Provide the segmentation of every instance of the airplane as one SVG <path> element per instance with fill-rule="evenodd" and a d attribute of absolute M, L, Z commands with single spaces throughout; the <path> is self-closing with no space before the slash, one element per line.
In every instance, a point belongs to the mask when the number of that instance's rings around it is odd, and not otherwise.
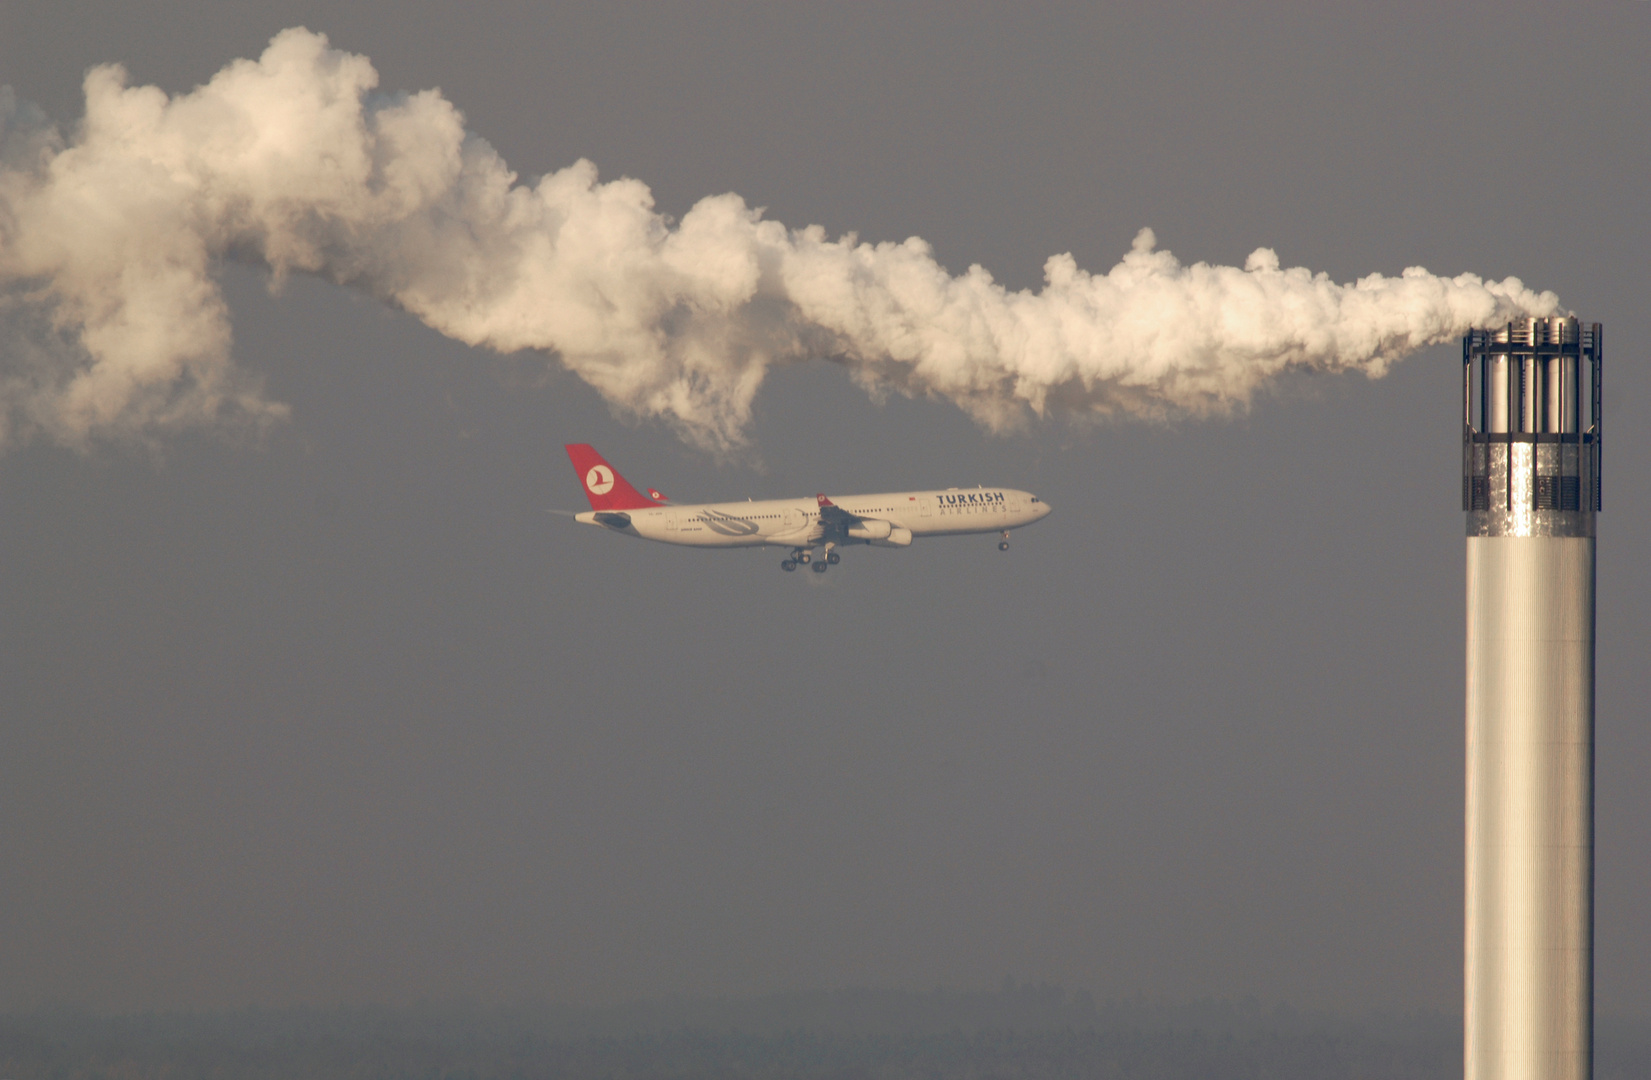
<path fill-rule="evenodd" d="M 574 515 L 576 521 L 632 537 L 694 547 L 743 547 L 767 545 L 792 549 L 780 565 L 787 573 L 809 564 L 817 574 L 840 562 L 839 548 L 855 545 L 906 548 L 918 537 L 999 532 L 999 551 L 1009 550 L 1009 531 L 1038 521 L 1050 514 L 1050 507 L 1030 492 L 999 488 L 951 489 L 830 497 L 821 492 L 812 498 L 678 505 L 650 487 L 645 495 L 632 486 L 589 444 L 566 444 L 565 448 L 593 509 Z"/>

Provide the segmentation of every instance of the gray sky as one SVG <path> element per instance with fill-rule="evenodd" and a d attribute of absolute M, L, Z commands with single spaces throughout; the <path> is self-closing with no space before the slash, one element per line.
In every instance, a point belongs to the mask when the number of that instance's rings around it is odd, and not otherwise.
<path fill-rule="evenodd" d="M 1079 427 L 1056 421 L 997 438 L 937 400 L 872 401 L 828 363 L 776 372 L 760 392 L 749 458 L 721 463 L 656 424 L 617 419 L 589 386 L 543 361 L 471 350 L 361 296 L 301 277 L 273 296 L 257 270 L 228 268 L 237 356 L 293 414 L 261 442 L 204 433 L 80 454 L 33 444 L 0 459 L 0 1005 L 67 999 L 111 1007 L 590 997 L 1047 979 L 1109 996 L 1255 995 L 1344 1008 L 1457 1006 L 1461 970 L 1462 608 L 1458 356 L 1449 346 L 1418 354 L 1387 378 L 1293 378 L 1233 421 Z M 1239 264 L 1259 245 L 1340 281 L 1409 267 L 1522 278 L 1606 327 L 1608 431 L 1599 571 L 1598 1002 L 1601 1012 L 1651 1014 L 1651 813 L 1646 611 L 1646 326 L 1651 4 L 1216 7 L 722 5 L 9 3 L 0 9 L 0 82 L 72 125 L 86 67 L 118 59 L 138 81 L 182 92 L 300 23 L 373 60 L 387 89 L 440 88 L 524 177 L 591 157 L 605 175 L 644 179 L 669 214 L 730 189 L 782 221 L 891 241 L 920 234 L 954 273 L 977 261 L 1012 288 L 1035 287 L 1051 253 L 1105 271 L 1145 225 L 1182 259 Z M 631 479 L 688 500 L 989 483 L 1034 489 L 1057 509 L 1002 556 L 989 536 L 852 554 L 825 579 L 781 574 L 773 551 L 694 552 L 621 541 L 543 512 L 581 504 L 561 443 L 592 441 Z"/>

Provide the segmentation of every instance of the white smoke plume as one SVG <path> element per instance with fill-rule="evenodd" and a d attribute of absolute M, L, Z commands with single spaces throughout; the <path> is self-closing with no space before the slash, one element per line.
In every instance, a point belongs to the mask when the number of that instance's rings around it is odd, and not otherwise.
<path fill-rule="evenodd" d="M 525 184 L 438 91 L 381 95 L 369 60 L 330 48 L 324 35 L 294 28 L 278 34 L 258 61 L 236 60 L 195 91 L 172 98 L 154 86 L 128 86 L 123 68 L 102 66 L 87 74 L 85 120 L 68 138 L 0 91 L 0 444 L 37 436 L 70 445 L 200 423 L 270 419 L 283 414 L 232 361 L 229 316 L 214 274 L 226 258 L 266 265 L 277 281 L 300 271 L 370 292 L 459 341 L 505 352 L 542 349 L 629 413 L 668 419 L 704 446 L 737 446 L 769 367 L 819 357 L 845 364 L 862 383 L 948 398 L 993 429 L 1011 426 L 1030 413 L 1163 415 L 1219 413 L 1244 404 L 1263 383 L 1289 368 L 1381 374 L 1393 360 L 1481 325 L 1559 310 L 1555 295 L 1530 291 L 1518 279 L 1440 278 L 1417 268 L 1342 285 L 1256 250 L 1243 268 L 1181 264 L 1143 229 L 1123 261 L 1103 275 L 1082 271 L 1069 254 L 1048 259 L 1042 291 L 1007 291 L 978 266 L 952 277 L 921 240 L 872 244 L 767 220 L 732 193 L 705 198 L 674 224 L 654 209 L 649 188 L 632 178 L 602 182 L 588 160 Z"/>

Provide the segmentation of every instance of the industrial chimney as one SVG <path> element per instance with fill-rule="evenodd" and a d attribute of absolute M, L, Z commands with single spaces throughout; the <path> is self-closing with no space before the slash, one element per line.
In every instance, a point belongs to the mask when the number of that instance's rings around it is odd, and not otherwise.
<path fill-rule="evenodd" d="M 1521 319 L 1497 330 L 1473 330 L 1464 339 L 1463 507 L 1467 515 L 1466 737 L 1465 1080 L 1591 1080 L 1592 1036 L 1595 521 L 1600 507 L 1602 326 L 1581 327 L 1574 317 Z"/>

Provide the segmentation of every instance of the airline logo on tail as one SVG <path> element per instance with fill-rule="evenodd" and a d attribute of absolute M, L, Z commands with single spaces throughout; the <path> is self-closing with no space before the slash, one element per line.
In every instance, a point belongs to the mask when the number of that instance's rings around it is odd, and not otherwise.
<path fill-rule="evenodd" d="M 596 511 L 620 511 L 654 507 L 662 503 L 641 493 L 612 468 L 590 444 L 567 444 L 565 448 L 576 472 L 580 476 L 592 509 Z"/>

